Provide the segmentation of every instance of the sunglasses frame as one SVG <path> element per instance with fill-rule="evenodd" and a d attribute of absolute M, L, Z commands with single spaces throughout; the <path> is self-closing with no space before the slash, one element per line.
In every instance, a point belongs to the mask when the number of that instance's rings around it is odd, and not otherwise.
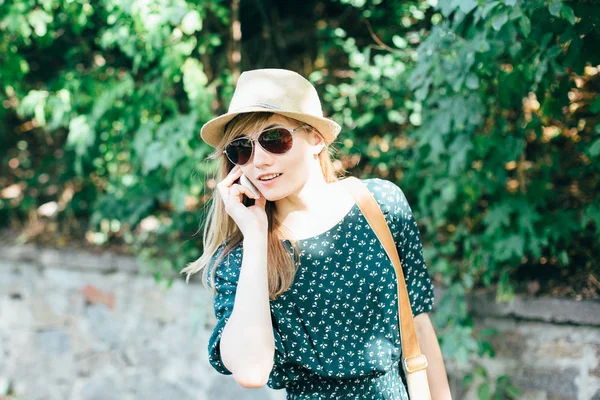
<path fill-rule="evenodd" d="M 270 154 L 277 155 L 282 155 L 287 153 L 292 148 L 294 139 L 293 138 L 293 133 L 308 125 L 309 124 L 303 124 L 293 129 L 291 129 L 281 126 L 275 126 L 264 130 L 258 135 L 256 139 L 251 139 L 250 136 L 244 136 L 238 137 L 231 141 L 225 148 L 222 152 L 228 159 L 232 164 L 241 166 L 245 165 L 252 160 L 254 152 L 255 146 L 255 141 L 265 151 Z M 258 140 L 264 133 L 276 129 L 283 129 L 289 132 L 292 140 L 292 144 L 286 152 L 282 153 L 273 153 L 269 151 L 262 146 Z M 242 139 L 246 139 L 250 140 L 252 146 L 251 153 L 249 157 L 247 162 L 243 164 L 236 163 L 232 161 L 226 149 L 234 142 Z"/>

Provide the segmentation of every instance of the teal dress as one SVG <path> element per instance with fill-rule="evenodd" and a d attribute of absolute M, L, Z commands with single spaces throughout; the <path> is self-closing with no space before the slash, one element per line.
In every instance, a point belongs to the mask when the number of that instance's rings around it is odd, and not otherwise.
<path fill-rule="evenodd" d="M 274 389 L 287 389 L 287 399 L 363 399 L 408 400 L 400 363 L 401 351 L 398 315 L 396 274 L 392 263 L 356 203 L 345 217 L 329 230 L 316 236 L 299 241 L 301 260 L 292 286 L 278 298 L 270 302 L 275 340 L 274 364 L 267 385 Z M 380 205 L 394 238 L 402 264 L 414 316 L 431 310 L 433 305 L 433 286 L 422 255 L 422 245 L 417 225 L 402 190 L 392 182 L 377 178 L 362 180 Z M 216 295 L 214 299 L 214 309 L 217 323 L 208 343 L 208 356 L 210 364 L 220 373 L 227 375 L 232 374 L 223 364 L 220 355 L 219 343 L 223 329 L 232 312 L 243 252 L 241 243 L 218 266 L 215 279 Z M 285 246 L 291 254 L 291 247 L 286 240 Z"/>

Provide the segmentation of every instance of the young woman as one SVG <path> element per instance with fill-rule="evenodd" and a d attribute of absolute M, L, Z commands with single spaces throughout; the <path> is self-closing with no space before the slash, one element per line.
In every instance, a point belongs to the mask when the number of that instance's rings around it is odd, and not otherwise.
<path fill-rule="evenodd" d="M 221 374 L 233 374 L 237 383 L 248 388 L 268 387 L 287 390 L 287 399 L 408 399 L 401 364 L 396 275 L 392 263 L 352 197 L 339 183 L 330 154 L 330 145 L 338 135 L 341 126 L 323 116 L 318 93 L 307 80 L 292 71 L 272 69 L 246 71 L 240 77 L 228 112 L 203 125 L 201 137 L 216 150 L 212 156 L 220 158 L 220 175 L 204 230 L 204 251 L 202 256 L 182 271 L 189 275 L 204 269 L 203 282 L 213 289 L 215 314 L 218 321 L 208 343 L 209 362 Z M 419 231 L 402 190 L 392 182 L 381 179 L 363 179 L 364 183 L 378 202 L 393 235 L 401 259 L 421 350 L 428 360 L 427 376 L 433 400 L 450 399 L 450 392 L 440 348 L 427 313 L 433 306 L 433 287 L 423 259 Z M 240 183 L 242 173 L 258 190 L 259 196 Z"/>

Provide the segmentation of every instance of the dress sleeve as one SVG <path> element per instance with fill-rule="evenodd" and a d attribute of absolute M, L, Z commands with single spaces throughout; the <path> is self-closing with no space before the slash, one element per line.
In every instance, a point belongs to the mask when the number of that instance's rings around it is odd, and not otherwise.
<path fill-rule="evenodd" d="M 240 245 L 227 254 L 218 265 L 215 274 L 215 296 L 213 301 L 214 307 L 214 312 L 217 322 L 208 341 L 208 360 L 215 370 L 224 375 L 230 375 L 233 373 L 227 369 L 222 361 L 220 350 L 220 343 L 223 330 L 232 313 L 235 299 L 236 292 L 242 261 L 242 246 Z M 279 331 L 273 325 L 273 331 L 275 339 L 275 352 L 274 361 L 277 366 L 285 360 L 285 352 Z M 215 253 L 209 265 L 208 276 L 209 287 L 211 287 L 210 277 L 216 260 L 223 251 L 224 246 L 221 246 Z"/>
<path fill-rule="evenodd" d="M 408 292 L 411 303 L 411 308 L 414 316 L 424 312 L 429 312 L 433 308 L 434 298 L 434 290 L 432 281 L 423 256 L 421 236 L 410 206 L 402 190 L 396 185 L 392 183 L 395 195 L 395 199 L 394 203 L 395 207 L 393 214 L 398 220 L 398 226 L 392 231 L 402 265 Z"/>
<path fill-rule="evenodd" d="M 434 298 L 433 282 L 427 269 L 423 255 L 421 236 L 410 206 L 401 188 L 391 181 L 376 179 L 379 184 L 374 187 L 373 194 L 379 200 L 382 211 L 386 217 L 396 245 L 401 262 L 408 293 L 410 300 L 413 317 L 425 312 L 429 312 L 433 308 Z"/>

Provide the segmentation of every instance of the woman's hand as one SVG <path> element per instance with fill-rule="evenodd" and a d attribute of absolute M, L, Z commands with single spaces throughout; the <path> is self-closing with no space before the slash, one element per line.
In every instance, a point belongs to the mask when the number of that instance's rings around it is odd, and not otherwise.
<path fill-rule="evenodd" d="M 266 234 L 268 227 L 268 222 L 265 210 L 266 199 L 262 196 L 256 197 L 246 188 L 239 184 L 234 183 L 242 175 L 242 171 L 240 167 L 236 165 L 230 172 L 227 177 L 217 184 L 217 188 L 225 206 L 226 211 L 236 223 L 245 237 L 258 234 Z M 255 204 L 247 208 L 242 202 L 244 194 L 250 198 L 255 199 Z"/>

